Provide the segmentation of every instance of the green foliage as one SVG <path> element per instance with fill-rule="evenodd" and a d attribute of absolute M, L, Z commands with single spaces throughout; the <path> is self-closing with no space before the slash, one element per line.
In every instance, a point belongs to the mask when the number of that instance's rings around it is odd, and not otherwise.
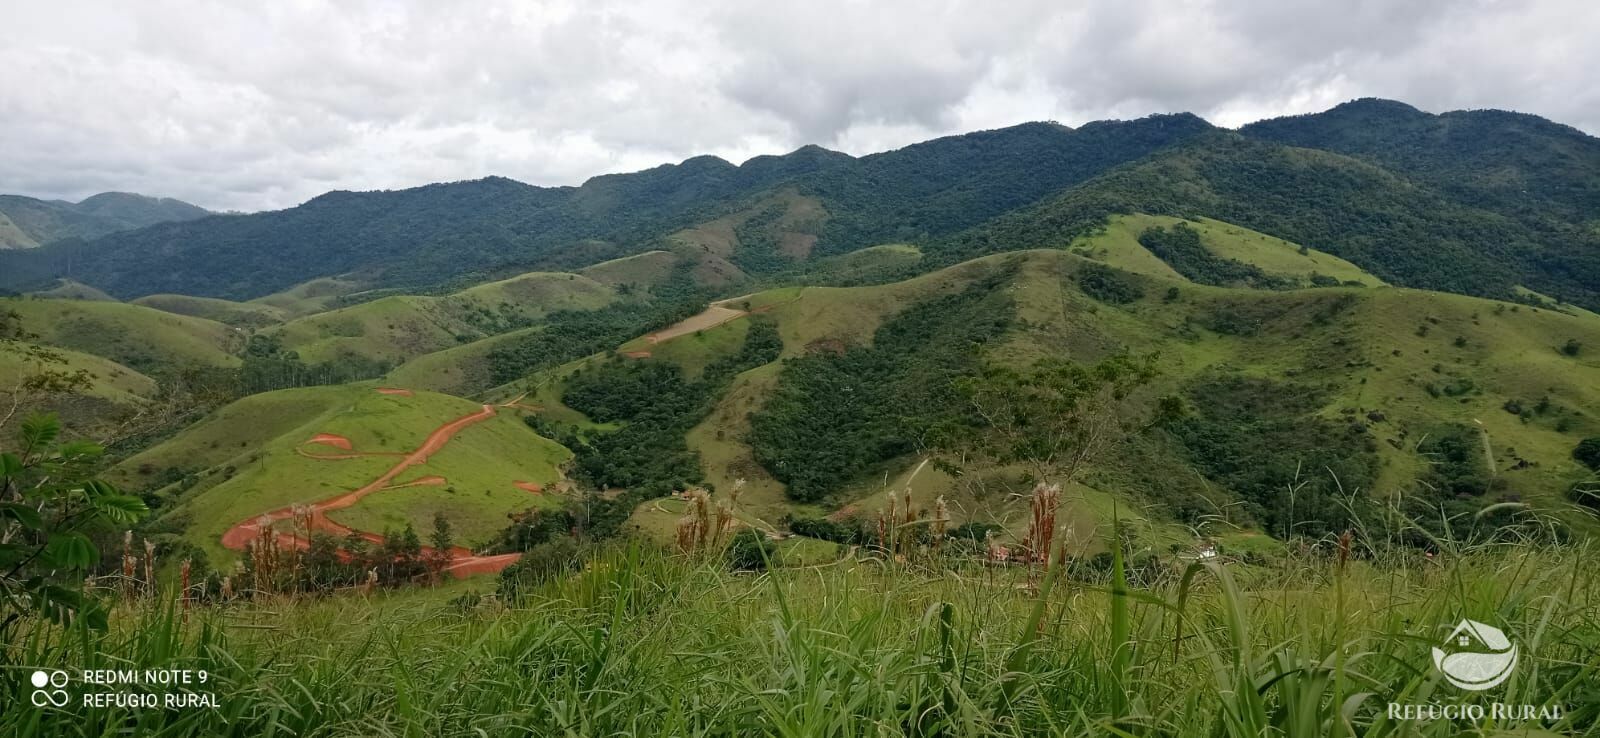
<path fill-rule="evenodd" d="M 724 557 L 728 567 L 736 571 L 762 571 L 767 569 L 770 562 L 779 560 L 777 548 L 762 532 L 746 527 L 734 535 L 724 552 Z"/>
<path fill-rule="evenodd" d="M 884 323 L 875 334 L 871 347 L 851 346 L 839 353 L 824 351 L 786 360 L 772 396 L 752 418 L 749 440 L 755 459 L 786 486 L 789 496 L 798 501 L 817 501 L 857 478 L 871 467 L 920 448 L 929 448 L 936 437 L 973 422 L 970 410 L 962 405 L 954 391 L 957 379 L 976 373 L 983 346 L 1003 333 L 1014 312 L 1010 298 L 997 286 L 1005 281 L 1003 273 L 984 278 L 960 293 L 924 300 Z"/>
<path fill-rule="evenodd" d="M 1590 469 L 1596 471 L 1600 471 L 1600 436 L 1583 439 L 1572 451 L 1572 457 Z"/>
<path fill-rule="evenodd" d="M 520 603 L 534 590 L 579 569 L 584 562 L 585 552 L 583 546 L 572 537 L 560 536 L 532 546 L 525 550 L 517 562 L 500 572 L 497 592 L 505 602 Z"/>
<path fill-rule="evenodd" d="M 999 365 L 985 365 L 979 374 L 961 379 L 956 387 L 965 404 L 973 408 L 982 422 L 944 439 L 947 450 L 962 455 L 975 470 L 1024 463 L 1036 480 L 1060 484 L 1070 483 L 1088 463 L 1135 428 L 1148 422 L 1163 422 L 1175 418 L 1182 410 L 1175 401 L 1162 401 L 1154 419 L 1145 417 L 1146 413 L 1128 406 L 1132 394 L 1155 377 L 1154 357 L 1134 358 L 1120 355 L 1089 366 L 1047 358 L 1026 372 Z"/>
<path fill-rule="evenodd" d="M 510 344 L 498 346 L 487 354 L 491 382 L 496 385 L 511 382 L 543 369 L 559 366 L 579 358 L 610 349 L 634 337 L 667 326 L 696 314 L 704 308 L 704 296 L 683 286 L 676 288 L 660 288 L 658 299 L 617 302 L 597 310 L 581 311 L 558 311 L 547 316 L 544 328 Z"/>
<path fill-rule="evenodd" d="M 1530 115 L 1496 110 L 1464 110 L 1432 115 L 1395 101 L 1365 99 L 1346 103 L 1322 113 L 1269 120 L 1245 126 L 1240 132 L 1253 138 L 1350 155 L 1394 172 L 1455 205 L 1473 209 L 1458 226 L 1440 222 L 1439 233 L 1452 232 L 1487 249 L 1495 245 L 1487 240 L 1497 233 L 1516 239 L 1514 252 L 1492 256 L 1529 277 L 1523 283 L 1548 294 L 1576 296 L 1593 308 L 1600 282 L 1600 232 L 1592 227 L 1594 213 L 1600 210 L 1600 188 L 1595 185 L 1600 168 L 1600 143 L 1578 130 Z"/>
<path fill-rule="evenodd" d="M 1571 357 L 1575 357 L 1579 355 L 1583 346 L 1577 339 L 1569 339 L 1562 345 L 1561 352 L 1565 355 Z"/>
<path fill-rule="evenodd" d="M 1418 446 L 1418 450 L 1430 464 L 1430 470 L 1422 480 L 1443 499 L 1480 496 L 1490 490 L 1493 482 L 1485 457 L 1485 449 L 1481 431 L 1467 425 L 1451 424 L 1435 430 Z"/>
<path fill-rule="evenodd" d="M 1265 531 L 1282 538 L 1301 536 L 1315 538 L 1352 529 L 1361 513 L 1368 512 L 1366 499 L 1378 469 L 1374 443 L 1364 426 L 1317 417 L 1326 395 L 1313 387 L 1261 378 L 1230 375 L 1199 380 L 1188 392 L 1195 413 L 1170 425 L 1170 431 L 1187 450 L 1190 462 L 1210 480 L 1237 495 Z"/>
<path fill-rule="evenodd" d="M 19 425 L 17 452 L 0 454 L 0 599 L 0 637 L 9 642 L 13 626 L 25 617 L 38 616 L 63 625 L 80 618 L 92 628 L 105 628 L 106 611 L 82 590 L 83 576 L 99 562 L 99 554 L 89 535 L 97 524 L 129 527 L 149 512 L 140 498 L 123 494 L 92 475 L 103 451 L 98 445 L 81 441 L 62 441 L 59 421 L 52 415 L 33 415 Z"/>
<path fill-rule="evenodd" d="M 1143 289 L 1135 279 L 1126 272 L 1098 264 L 1086 264 L 1076 273 L 1076 281 L 1085 294 L 1106 303 L 1115 304 L 1127 304 L 1143 298 Z"/>
<path fill-rule="evenodd" d="M 72 203 L 59 200 L 42 200 L 16 195 L 0 195 L 0 221 L 7 221 L 15 230 L 0 231 L 0 249 L 27 248 L 67 238 L 93 238 L 111 233 L 139 228 L 161 222 L 202 218 L 211 214 L 202 208 L 171 198 L 155 198 L 127 193 L 108 192 L 92 196 L 78 203 Z"/>
<path fill-rule="evenodd" d="M 1170 229 L 1159 227 L 1147 229 L 1138 235 L 1139 243 L 1191 281 L 1216 286 L 1244 286 L 1268 289 L 1280 289 L 1292 286 L 1288 281 L 1267 274 L 1254 265 L 1214 255 L 1201 242 L 1199 233 L 1186 223 L 1179 222 Z"/>
<path fill-rule="evenodd" d="M 704 477 L 697 454 L 688 449 L 684 435 L 709 412 L 716 396 L 738 373 L 777 360 L 782 345 L 774 323 L 751 317 L 750 328 L 739 351 L 709 363 L 698 379 L 690 381 L 679 367 L 664 361 L 614 358 L 595 367 L 578 371 L 566 379 L 562 397 L 563 403 L 599 422 L 621 424 L 616 430 L 581 431 L 530 417 L 530 426 L 575 451 L 575 474 L 596 487 L 627 488 L 632 499 L 647 499 L 700 484 Z"/>
<path fill-rule="evenodd" d="M 865 528 L 857 518 L 839 522 L 826 518 L 791 516 L 786 521 L 790 531 L 797 535 L 844 544 L 869 545 L 876 541 L 876 533 Z"/>

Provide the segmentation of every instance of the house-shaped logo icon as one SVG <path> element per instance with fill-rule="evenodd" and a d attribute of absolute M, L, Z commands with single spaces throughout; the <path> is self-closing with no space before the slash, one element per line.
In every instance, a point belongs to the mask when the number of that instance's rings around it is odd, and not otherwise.
<path fill-rule="evenodd" d="M 1518 650 L 1500 629 L 1472 620 L 1462 620 L 1451 634 L 1445 639 L 1444 648 L 1434 647 L 1432 653 L 1434 664 L 1450 683 L 1460 688 L 1473 691 L 1487 690 L 1500 684 L 1509 677 L 1518 660 Z"/>

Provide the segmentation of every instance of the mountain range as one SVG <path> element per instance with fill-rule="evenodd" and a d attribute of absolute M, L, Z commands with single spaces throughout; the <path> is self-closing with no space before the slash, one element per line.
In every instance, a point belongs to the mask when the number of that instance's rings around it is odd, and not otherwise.
<path fill-rule="evenodd" d="M 192 220 L 211 215 L 207 210 L 179 200 L 119 192 L 106 192 L 89 197 L 77 203 L 58 200 L 43 200 L 15 195 L 0 195 L 0 249 L 18 249 L 31 248 L 63 239 L 91 239 L 117 232 L 132 230 L 164 222 Z"/>
<path fill-rule="evenodd" d="M 672 540 L 684 489 L 740 490 L 741 524 L 805 542 L 863 543 L 890 490 L 907 490 L 924 510 L 948 504 L 953 522 L 1015 542 L 1034 477 L 1013 458 L 986 456 L 986 418 L 963 393 L 996 381 L 1058 382 L 1078 368 L 1147 361 L 1149 384 L 1122 399 L 1173 415 L 1121 436 L 1075 478 L 1065 515 L 1086 534 L 1118 513 L 1151 546 L 1181 545 L 1213 527 L 1230 547 L 1274 548 L 1264 540 L 1327 536 L 1397 512 L 1413 518 L 1423 538 L 1524 522 L 1516 510 L 1551 516 L 1572 531 L 1592 532 L 1584 444 L 1600 447 L 1600 314 L 1600 140 L 1540 118 L 1491 110 L 1430 114 L 1390 101 L 1358 100 L 1322 113 L 1221 129 L 1187 113 L 1069 127 L 1039 122 L 945 138 L 859 158 L 812 146 L 735 165 L 710 157 L 548 189 L 497 177 L 389 192 L 330 192 L 289 210 L 177 220 L 0 253 L 0 285 L 29 295 L 0 299 L 0 388 L 19 409 L 57 411 L 73 435 L 110 441 L 117 461 L 109 476 L 158 511 L 151 528 L 227 561 L 241 520 L 310 499 L 311 489 L 376 491 L 387 457 L 478 420 L 433 468 L 332 516 L 355 531 L 426 527 L 443 510 L 472 549 L 509 554 L 505 522 L 535 507 L 561 524 Z"/>
<path fill-rule="evenodd" d="M 598 176 L 579 187 L 536 187 L 497 177 L 384 192 L 330 192 L 289 210 L 171 222 L 110 234 L 79 232 L 46 248 L 0 255 L 0 286 L 22 290 L 65 275 L 125 299 L 163 292 L 249 300 L 320 277 L 342 277 L 375 288 L 420 289 L 511 275 L 535 269 L 570 268 L 652 250 L 688 249 L 679 237 L 708 222 L 763 232 L 718 258 L 720 279 L 744 280 L 793 268 L 796 262 L 891 242 L 915 242 L 944 260 L 1020 248 L 1057 246 L 1101 225 L 1109 214 L 1136 212 L 1214 217 L 1328 251 L 1399 284 L 1501 298 L 1520 286 L 1591 307 L 1600 306 L 1600 141 L 1571 128 L 1528 115 L 1495 111 L 1464 111 L 1433 115 L 1393 101 L 1357 100 L 1318 114 L 1262 121 L 1230 132 L 1187 113 L 1067 127 L 1041 122 L 944 138 L 859 158 L 809 145 L 784 156 L 761 156 L 738 166 L 707 156 L 631 174 Z"/>

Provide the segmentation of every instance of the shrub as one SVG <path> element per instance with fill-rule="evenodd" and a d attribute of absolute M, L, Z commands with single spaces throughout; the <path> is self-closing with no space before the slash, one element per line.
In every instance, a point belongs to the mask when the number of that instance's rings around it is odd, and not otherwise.
<path fill-rule="evenodd" d="M 1112 304 L 1128 304 L 1142 298 L 1144 293 L 1139 284 L 1127 274 L 1100 264 L 1087 264 L 1077 272 L 1076 280 L 1081 290 L 1086 294 L 1100 301 Z"/>
<path fill-rule="evenodd" d="M 1600 437 L 1591 437 L 1583 440 L 1572 450 L 1572 457 L 1592 470 L 1600 471 Z"/>
<path fill-rule="evenodd" d="M 758 571 L 766 570 L 768 561 L 777 559 L 777 548 L 762 532 L 746 528 L 734 536 L 725 552 L 726 563 L 731 570 Z"/>
<path fill-rule="evenodd" d="M 515 563 L 501 572 L 498 588 L 499 596 L 508 601 L 517 601 L 534 589 L 580 568 L 583 561 L 584 549 L 571 537 L 558 537 L 532 547 Z"/>

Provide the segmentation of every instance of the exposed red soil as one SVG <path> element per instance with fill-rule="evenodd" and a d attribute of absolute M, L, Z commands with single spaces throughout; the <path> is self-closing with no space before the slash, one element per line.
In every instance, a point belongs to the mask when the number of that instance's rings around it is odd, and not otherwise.
<path fill-rule="evenodd" d="M 649 351 L 627 351 L 621 353 L 625 358 L 638 359 L 650 358 L 653 354 Z"/>
<path fill-rule="evenodd" d="M 309 532 L 322 532 L 341 537 L 354 533 L 371 542 L 382 543 L 382 536 L 367 532 L 355 531 L 327 518 L 326 512 L 351 507 L 368 495 L 381 490 L 420 485 L 445 483 L 443 477 L 429 476 L 399 485 L 390 485 L 392 481 L 407 469 L 423 464 L 461 430 L 495 416 L 495 407 L 484 404 L 480 411 L 450 421 L 435 429 L 417 449 L 405 455 L 397 464 L 369 483 L 357 489 L 310 505 Z M 458 577 L 497 572 L 516 561 L 520 554 L 478 556 L 461 546 L 450 549 L 450 562 L 444 569 Z M 261 535 L 262 530 L 276 523 L 293 517 L 294 505 L 268 512 L 237 524 L 224 533 L 221 543 L 228 548 L 239 551 Z M 279 545 L 302 548 L 310 546 L 307 537 L 279 531 L 276 535 Z M 392 392 L 410 394 L 403 389 Z M 357 457 L 366 454 L 354 454 L 345 458 Z M 313 456 L 311 458 L 340 458 Z"/>
<path fill-rule="evenodd" d="M 448 480 L 444 477 L 436 475 L 431 475 L 418 478 L 409 482 L 401 483 L 387 486 L 383 489 L 389 490 L 420 486 L 443 486 L 448 484 Z"/>
<path fill-rule="evenodd" d="M 302 448 L 295 448 L 296 453 L 304 457 L 321 460 L 344 460 L 380 456 L 404 456 L 404 452 L 358 452 L 323 454 L 311 453 Z"/>
<path fill-rule="evenodd" d="M 348 451 L 352 449 L 352 444 L 350 440 L 342 436 L 325 433 L 319 433 L 311 438 L 307 443 L 322 444 L 333 446 Z"/>
<path fill-rule="evenodd" d="M 516 481 L 512 484 L 518 488 L 535 494 L 543 494 L 543 486 L 538 483 L 522 481 Z"/>
<path fill-rule="evenodd" d="M 380 387 L 376 391 L 381 394 L 389 395 L 404 396 L 408 397 L 413 395 L 412 391 L 407 389 Z"/>

